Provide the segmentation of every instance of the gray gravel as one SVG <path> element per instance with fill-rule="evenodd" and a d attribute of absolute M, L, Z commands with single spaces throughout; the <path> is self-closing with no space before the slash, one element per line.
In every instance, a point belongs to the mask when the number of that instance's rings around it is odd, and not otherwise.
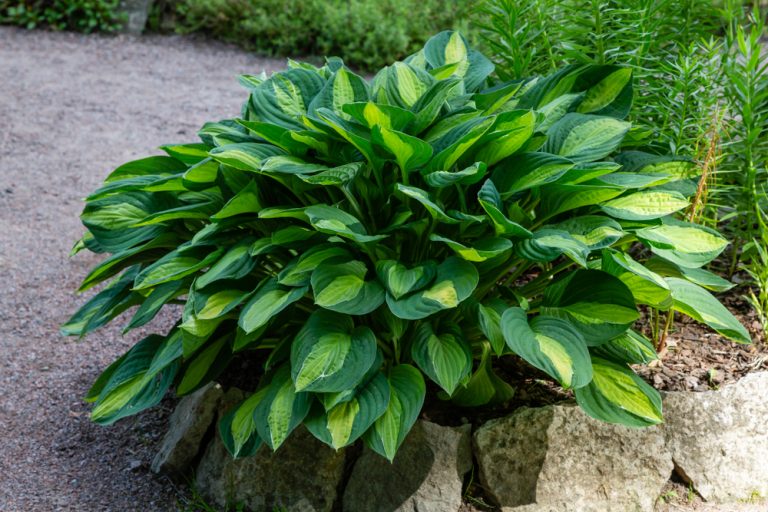
<path fill-rule="evenodd" d="M 155 511 L 172 509 L 178 497 L 169 482 L 149 474 L 149 462 L 164 430 L 169 404 L 106 428 L 89 423 L 87 406 L 80 400 L 99 372 L 134 343 L 136 336 L 121 337 L 118 325 L 98 332 L 81 341 L 61 337 L 56 329 L 86 299 L 73 293 L 80 281 L 99 258 L 91 254 L 68 258 L 69 249 L 82 232 L 78 217 L 82 207 L 81 198 L 98 186 L 107 173 L 122 162 L 154 153 L 161 143 L 192 141 L 202 122 L 235 116 L 245 95 L 236 82 L 236 75 L 280 68 L 284 62 L 261 59 L 224 45 L 175 37 L 116 38 L 24 31 L 0 26 L 0 286 L 0 511 Z"/>

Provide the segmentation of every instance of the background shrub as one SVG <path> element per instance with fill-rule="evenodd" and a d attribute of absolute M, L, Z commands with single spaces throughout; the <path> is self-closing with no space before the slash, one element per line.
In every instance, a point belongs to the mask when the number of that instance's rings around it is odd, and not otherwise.
<path fill-rule="evenodd" d="M 273 55 L 342 55 L 348 65 L 370 70 L 402 57 L 418 49 L 431 34 L 443 29 L 454 27 L 468 11 L 468 3 L 456 0 L 208 0 L 183 0 L 177 5 L 178 21 L 177 30 L 184 32 L 202 31 L 224 40 L 236 43 L 250 49 Z"/>
<path fill-rule="evenodd" d="M 42 27 L 58 30 L 72 30 L 85 33 L 98 32 L 112 32 L 118 30 L 121 25 L 117 10 L 120 0 L 0 0 L 0 23 L 20 26 L 30 29 Z"/>

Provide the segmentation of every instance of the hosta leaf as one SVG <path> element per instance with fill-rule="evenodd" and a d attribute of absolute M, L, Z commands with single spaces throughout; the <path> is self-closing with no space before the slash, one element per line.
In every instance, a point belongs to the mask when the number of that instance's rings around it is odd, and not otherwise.
<path fill-rule="evenodd" d="M 451 257 L 439 264 L 434 282 L 429 288 L 417 291 L 399 300 L 387 294 L 387 304 L 394 315 L 404 320 L 415 320 L 425 318 L 442 310 L 455 308 L 463 301 L 468 298 L 477 286 L 480 278 L 476 268 L 470 263 L 456 257 Z"/>
<path fill-rule="evenodd" d="M 309 412 L 311 401 L 310 394 L 296 391 L 293 384 L 288 366 L 286 365 L 276 370 L 267 386 L 263 398 L 256 406 L 254 412 L 254 419 L 259 437 L 273 450 L 278 449 L 295 428 L 302 422 Z"/>
<path fill-rule="evenodd" d="M 614 173 L 621 166 L 613 162 L 582 162 L 575 165 L 557 179 L 557 183 L 565 185 L 574 185 L 582 183 Z M 600 183 L 599 181 L 592 183 Z"/>
<path fill-rule="evenodd" d="M 128 192 L 107 197 L 87 203 L 81 216 L 82 221 L 102 249 L 115 253 L 125 250 L 161 235 L 166 228 L 160 225 L 134 227 L 153 213 L 164 210 L 168 205 L 167 196 L 137 192 Z"/>
<path fill-rule="evenodd" d="M 691 268 L 678 265 L 664 259 L 658 257 L 654 257 L 645 262 L 645 266 L 651 270 L 663 276 L 681 278 L 685 279 L 706 289 L 711 291 L 722 292 L 732 289 L 736 284 L 713 273 L 701 268 Z"/>
<path fill-rule="evenodd" d="M 256 171 L 260 170 L 262 162 L 267 158 L 284 154 L 284 151 L 272 145 L 257 143 L 239 143 L 237 144 L 230 144 L 212 149 L 208 154 L 216 161 L 234 168 L 247 171 Z"/>
<path fill-rule="evenodd" d="M 614 151 L 619 145 L 630 128 L 630 124 L 611 117 L 606 117 L 576 113 L 568 113 L 547 131 L 547 141 L 542 151 L 565 157 L 576 162 L 588 162 L 602 159 Z"/>
<path fill-rule="evenodd" d="M 533 318 L 529 323 L 526 312 L 520 308 L 513 307 L 505 310 L 501 318 L 501 327 L 504 338 L 510 349 L 535 367 L 545 372 L 554 378 L 565 388 L 579 388 L 588 384 L 592 378 L 592 368 L 586 343 L 574 325 L 565 320 L 544 315 Z"/>
<path fill-rule="evenodd" d="M 376 271 L 379 278 L 393 298 L 398 299 L 409 293 L 423 288 L 432 282 L 435 277 L 437 266 L 434 261 L 428 261 L 420 265 L 409 268 L 395 260 L 381 260 L 376 263 Z"/>
<path fill-rule="evenodd" d="M 402 62 L 397 62 L 392 65 L 382 70 L 383 78 L 383 90 L 389 104 L 399 107 L 409 109 L 425 94 L 435 81 L 429 74 L 406 63 Z"/>
<path fill-rule="evenodd" d="M 204 143 L 214 146 L 222 146 L 230 144 L 253 141 L 253 138 L 249 136 L 244 128 L 239 124 L 231 119 L 218 122 L 209 122 L 204 124 L 200 130 L 198 130 L 198 135 Z"/>
<path fill-rule="evenodd" d="M 691 177 L 696 173 L 697 164 L 689 158 L 667 155 L 658 155 L 637 151 L 626 151 L 619 154 L 613 159 L 622 166 L 622 171 L 629 173 L 639 173 L 650 175 L 657 173 L 664 175 L 675 176 L 677 179 Z"/>
<path fill-rule="evenodd" d="M 632 69 L 627 67 L 623 68 L 619 67 L 612 71 L 596 84 L 591 87 L 585 92 L 584 97 L 577 108 L 577 112 L 582 113 L 588 113 L 600 111 L 614 102 L 627 87 L 631 88 Z"/>
<path fill-rule="evenodd" d="M 60 328 L 60 333 L 65 336 L 77 335 L 82 336 L 104 324 L 109 320 L 113 311 L 117 314 L 130 307 L 131 303 L 126 304 L 125 308 L 119 308 L 131 294 L 131 286 L 138 271 L 138 266 L 126 271 L 123 275 L 116 279 L 102 290 L 91 298 L 65 323 Z"/>
<path fill-rule="evenodd" d="M 472 357 L 470 348 L 466 341 L 456 332 L 447 332 L 436 334 L 430 324 L 426 323 L 421 325 L 414 335 L 411 351 L 411 356 L 420 369 L 444 390 L 448 395 L 452 395 L 457 386 L 470 372 L 472 365 Z"/>
<path fill-rule="evenodd" d="M 171 157 L 189 166 L 194 165 L 207 158 L 208 158 L 208 152 L 211 148 L 210 145 L 202 143 L 189 143 L 191 144 L 169 145 L 165 145 L 158 148 L 165 152 Z"/>
<path fill-rule="evenodd" d="M 485 133 L 493 124 L 495 120 L 493 117 L 472 119 L 458 126 L 439 139 L 432 143 L 435 154 L 426 167 L 426 173 L 449 170 Z"/>
<path fill-rule="evenodd" d="M 622 194 L 624 189 L 612 186 L 598 186 L 585 184 L 571 185 L 563 185 L 555 183 L 544 186 L 541 191 L 541 213 L 550 218 L 555 215 L 586 206 L 592 206 L 614 198 Z"/>
<path fill-rule="evenodd" d="M 418 138 L 405 133 L 393 130 L 383 127 L 376 127 L 371 131 L 372 139 L 375 143 L 389 151 L 395 158 L 400 168 L 403 172 L 407 173 L 427 163 L 432 155 L 432 147 L 427 143 Z"/>
<path fill-rule="evenodd" d="M 436 171 L 425 175 L 424 178 L 428 185 L 435 188 L 442 188 L 457 184 L 470 185 L 479 182 L 485 175 L 487 171 L 487 167 L 485 163 L 481 162 L 476 163 L 460 171 Z"/>
<path fill-rule="evenodd" d="M 600 206 L 605 212 L 613 217 L 626 220 L 647 220 L 660 218 L 683 209 L 688 206 L 689 202 L 683 195 L 677 192 L 652 190 L 644 190 L 610 200 Z"/>
<path fill-rule="evenodd" d="M 151 156 L 129 162 L 120 166 L 110 173 L 104 181 L 108 183 L 131 178 L 150 175 L 173 175 L 186 170 L 187 166 L 182 162 L 174 158 L 166 156 Z"/>
<path fill-rule="evenodd" d="M 489 238 L 473 241 L 471 245 L 466 245 L 434 234 L 429 236 L 431 241 L 444 243 L 450 247 L 458 256 L 465 260 L 473 262 L 482 262 L 500 255 L 508 251 L 512 248 L 512 242 L 504 238 Z"/>
<path fill-rule="evenodd" d="M 542 228 L 533 233 L 532 237 L 519 242 L 515 248 L 517 254 L 529 260 L 539 262 L 549 262 L 554 260 L 561 255 L 565 254 L 573 260 L 582 266 L 586 267 L 586 259 L 590 250 L 587 245 L 571 236 L 567 231 L 549 228 Z"/>
<path fill-rule="evenodd" d="M 324 86 L 325 81 L 317 71 L 303 68 L 293 68 L 275 74 L 260 84 L 252 90 L 249 105 L 260 120 L 288 128 L 294 128 L 298 126 L 296 118 L 306 113 L 308 105 Z"/>
<path fill-rule="evenodd" d="M 396 186 L 396 190 L 406 196 L 414 199 L 420 203 L 430 214 L 434 218 L 444 223 L 457 223 L 457 220 L 447 215 L 439 205 L 431 198 L 427 192 L 421 189 L 397 183 Z"/>
<path fill-rule="evenodd" d="M 136 311 L 128 324 L 123 331 L 123 334 L 133 329 L 144 325 L 153 319 L 162 308 L 162 307 L 173 299 L 182 294 L 189 288 L 189 283 L 182 280 L 166 282 L 154 288 L 147 296 Z"/>
<path fill-rule="evenodd" d="M 232 336 L 225 336 L 218 339 L 204 348 L 191 359 L 184 369 L 184 372 L 176 390 L 177 395 L 182 396 L 193 392 L 217 377 L 227 366 L 232 356 L 231 348 L 229 343 Z"/>
<path fill-rule="evenodd" d="M 525 153 L 512 157 L 496 167 L 491 179 L 504 200 L 514 194 L 535 187 L 556 181 L 567 171 L 575 165 L 572 161 L 559 156 L 545 153 L 533 152 L 535 153 Z"/>
<path fill-rule="evenodd" d="M 505 349 L 505 342 L 501 328 L 501 316 L 507 307 L 506 303 L 499 299 L 492 299 L 483 304 L 478 304 L 478 326 L 488 340 L 496 355 L 501 355 Z"/>
<path fill-rule="evenodd" d="M 661 397 L 658 392 L 640 378 L 625 365 L 620 365 L 595 357 L 591 360 L 594 374 L 593 380 L 588 386 L 575 390 L 576 399 L 581 408 L 591 417 L 611 423 L 616 423 L 632 427 L 645 427 L 663 422 Z"/>
<path fill-rule="evenodd" d="M 265 398 L 268 388 L 260 389 L 228 412 L 219 423 L 219 429 L 223 443 L 232 456 L 236 458 L 253 455 L 263 442 L 258 435 L 254 416 L 256 407 Z"/>
<path fill-rule="evenodd" d="M 243 302 L 252 292 L 231 288 L 228 282 L 221 285 L 213 285 L 209 287 L 195 292 L 195 315 L 198 320 L 211 320 L 227 314 Z"/>
<path fill-rule="evenodd" d="M 598 345 L 624 333 L 639 317 L 631 290 L 619 279 L 605 272 L 597 270 L 578 270 L 569 274 L 564 278 L 547 287 L 541 309 L 542 313 L 566 319 L 578 330 L 589 345 Z"/>
<path fill-rule="evenodd" d="M 309 105 L 308 112 L 313 113 L 320 108 L 328 108 L 340 114 L 344 113 L 342 109 L 345 104 L 356 102 L 366 102 L 369 98 L 369 94 L 368 85 L 363 78 L 353 73 L 344 67 L 340 67 L 325 84 L 318 94 L 314 97 Z"/>
<path fill-rule="evenodd" d="M 358 385 L 376 360 L 377 348 L 375 336 L 369 328 L 365 327 L 354 328 L 352 320 L 347 316 L 320 310 L 312 314 L 293 342 L 291 350 L 291 375 L 297 391 L 338 392 L 353 388 Z"/>
<path fill-rule="evenodd" d="M 210 217 L 215 221 L 218 221 L 238 215 L 247 213 L 256 214 L 263 208 L 259 198 L 258 187 L 255 182 L 250 182 L 245 187 L 238 191 L 238 193 L 227 202 L 221 210 Z"/>
<path fill-rule="evenodd" d="M 343 237 L 348 238 L 360 243 L 368 243 L 386 238 L 386 235 L 368 235 L 366 229 L 358 219 L 352 215 L 338 208 L 326 205 L 313 205 L 303 210 L 312 226 L 320 232 L 339 235 Z"/>
<path fill-rule="evenodd" d="M 355 179 L 363 167 L 363 162 L 354 162 L 356 163 L 347 164 L 322 171 L 310 175 L 306 174 L 298 174 L 297 177 L 306 183 L 313 185 L 330 186 L 343 186 Z"/>
<path fill-rule="evenodd" d="M 599 346 L 591 348 L 591 352 L 595 355 L 613 362 L 629 364 L 646 364 L 658 359 L 656 351 L 652 343 L 641 334 L 629 328 L 627 332 Z"/>
<path fill-rule="evenodd" d="M 507 236 L 515 238 L 530 238 L 533 234 L 529 230 L 517 223 L 509 219 L 502 211 L 503 205 L 501 197 L 496 188 L 492 180 L 487 180 L 480 189 L 478 193 L 478 201 L 487 214 L 494 226 L 495 235 Z"/>
<path fill-rule="evenodd" d="M 176 280 L 197 272 L 217 261 L 224 251 L 223 247 L 208 253 L 205 248 L 198 249 L 193 248 L 185 251 L 181 250 L 173 251 L 141 271 L 135 279 L 134 289 L 139 290 L 155 286 L 172 280 Z"/>
<path fill-rule="evenodd" d="M 407 132 L 414 134 L 420 134 L 435 121 L 438 117 L 449 96 L 460 89 L 461 80 L 450 78 L 435 82 L 419 99 L 412 108 L 415 113 L 414 119 L 407 127 Z"/>
<path fill-rule="evenodd" d="M 480 148 L 475 157 L 479 161 L 484 162 L 488 165 L 492 165 L 512 155 L 523 147 L 532 135 L 534 130 L 535 118 L 534 111 L 520 111 L 506 112 L 498 116 L 490 131 L 485 134 L 478 144 Z"/>
<path fill-rule="evenodd" d="M 249 132 L 273 145 L 274 151 L 270 156 L 278 155 L 287 153 L 304 154 L 307 144 L 300 139 L 302 138 L 295 135 L 303 130 L 297 130 L 298 125 L 292 125 L 291 128 L 267 122 L 249 121 L 238 119 L 237 122 L 248 130 Z"/>
<path fill-rule="evenodd" d="M 351 259 L 349 251 L 340 244 L 323 244 L 309 249 L 298 257 L 295 262 L 288 265 L 278 274 L 278 283 L 288 286 L 305 286 L 310 284 L 310 278 L 312 273 L 319 265 L 328 260 L 335 261 L 347 261 Z"/>
<path fill-rule="evenodd" d="M 463 407 L 475 407 L 488 404 L 501 403 L 508 401 L 514 394 L 514 389 L 495 374 L 491 365 L 490 352 L 490 348 L 488 344 L 484 344 L 481 360 L 476 371 L 472 375 L 466 385 L 458 388 L 451 400 L 454 404 Z"/>
<path fill-rule="evenodd" d="M 366 445 L 392 462 L 398 449 L 418 417 L 424 401 L 426 389 L 421 372 L 412 366 L 405 364 L 400 364 L 391 369 L 388 377 L 390 392 L 390 396 L 387 408 L 365 435 Z"/>
<path fill-rule="evenodd" d="M 591 215 L 572 218 L 564 221 L 557 224 L 555 228 L 567 231 L 571 237 L 587 246 L 591 250 L 597 250 L 609 247 L 619 240 L 624 234 L 620 224 L 614 220 L 610 218 L 602 216 L 593 216 Z"/>
<path fill-rule="evenodd" d="M 710 327 L 731 340 L 740 343 L 751 343 L 751 337 L 746 329 L 719 301 L 703 288 L 686 280 L 672 277 L 665 278 L 671 289 L 674 302 L 673 309 L 677 310 Z"/>
<path fill-rule="evenodd" d="M 636 236 L 646 245 L 650 248 L 653 253 L 673 263 L 684 267 L 697 268 L 707 264 L 719 255 L 728 244 L 727 240 L 712 230 L 692 224 L 664 224 L 641 229 L 636 232 Z"/>
<path fill-rule="evenodd" d="M 256 260 L 250 255 L 250 249 L 253 243 L 253 239 L 246 239 L 233 246 L 214 264 L 203 274 L 196 281 L 196 287 L 202 288 L 213 282 L 225 279 L 239 279 L 244 277 L 250 273 L 254 268 L 256 264 Z"/>
<path fill-rule="evenodd" d="M 376 420 L 384 414 L 390 401 L 390 386 L 383 374 L 377 372 L 369 381 L 360 387 L 349 400 L 337 404 L 327 411 L 320 407 L 316 406 L 306 421 L 307 428 L 319 439 L 335 449 L 350 445 L 366 432 Z"/>
<path fill-rule="evenodd" d="M 265 325 L 274 316 L 290 305 L 302 298 L 309 288 L 308 286 L 296 287 L 291 288 L 279 285 L 276 279 L 272 278 L 263 282 L 242 310 L 237 324 L 247 333 L 253 332 Z M 235 350 L 239 349 L 236 345 Z"/>
<path fill-rule="evenodd" d="M 606 272 L 617 277 L 628 286 L 637 304 L 647 304 L 658 309 L 668 309 L 672 304 L 671 292 L 668 285 L 663 278 L 636 261 L 627 254 L 611 250 L 605 250 L 603 253 L 601 269 Z"/>
<path fill-rule="evenodd" d="M 321 264 L 312 272 L 311 281 L 315 304 L 329 310 L 352 315 L 364 315 L 371 312 L 383 304 L 385 293 L 383 288 L 374 280 L 366 280 L 367 268 L 364 262 L 355 260 L 342 263 Z"/>
<path fill-rule="evenodd" d="M 343 106 L 343 111 L 362 124 L 370 128 L 379 127 L 402 132 L 407 125 L 414 119 L 415 115 L 410 111 L 394 106 L 375 103 L 370 101 L 363 103 L 349 103 Z"/>
<path fill-rule="evenodd" d="M 327 166 L 320 164 L 308 162 L 301 158 L 295 156 L 279 155 L 267 158 L 263 161 L 259 171 L 262 173 L 272 175 L 301 175 L 317 173 L 328 170 Z"/>

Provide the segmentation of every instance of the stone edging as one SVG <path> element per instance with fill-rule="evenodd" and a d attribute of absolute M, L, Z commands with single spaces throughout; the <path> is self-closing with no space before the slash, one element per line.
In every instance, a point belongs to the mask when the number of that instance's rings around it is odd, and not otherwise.
<path fill-rule="evenodd" d="M 716 391 L 666 393 L 663 400 L 666 424 L 640 430 L 594 421 L 572 404 L 519 409 L 507 417 L 491 420 L 477 429 L 470 444 L 470 427 L 443 427 L 422 420 L 417 423 L 392 464 L 365 448 L 357 458 L 354 450 L 334 452 L 300 428 L 274 457 L 264 448 L 251 458 L 233 461 L 211 429 L 215 409 L 220 414 L 243 397 L 239 390 L 230 390 L 225 396 L 217 385 L 209 386 L 181 400 L 171 419 L 171 427 L 152 466 L 154 471 L 178 475 L 195 468 L 197 489 L 215 504 L 243 503 L 256 512 L 278 506 L 290 511 L 401 512 L 454 512 L 461 506 L 463 479 L 471 469 L 474 454 L 483 487 L 505 512 L 651 512 L 662 489 L 674 472 L 690 484 L 707 502 L 731 503 L 768 496 L 768 372 L 759 372 Z M 208 446 L 201 450 L 204 437 Z"/>

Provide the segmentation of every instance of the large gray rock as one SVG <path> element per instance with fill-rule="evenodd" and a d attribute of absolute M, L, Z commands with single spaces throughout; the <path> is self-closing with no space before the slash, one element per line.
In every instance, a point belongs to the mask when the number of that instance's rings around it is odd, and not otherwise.
<path fill-rule="evenodd" d="M 156 473 L 164 473 L 178 479 L 184 476 L 190 469 L 201 448 L 201 442 L 211 426 L 224 391 L 219 384 L 211 383 L 199 390 L 181 399 L 169 420 L 169 429 L 161 444 L 160 449 L 152 462 L 151 469 Z"/>
<path fill-rule="evenodd" d="M 692 484 L 705 500 L 719 502 L 733 502 L 752 499 L 756 496 L 768 496 L 768 371 L 748 375 L 736 383 L 728 385 L 717 391 L 694 393 L 678 392 L 668 393 L 663 401 L 666 424 L 667 445 L 671 451 L 679 473 Z"/>
<path fill-rule="evenodd" d="M 221 441 L 218 429 L 216 435 L 207 448 L 197 468 L 196 485 L 199 492 L 219 507 L 242 504 L 254 512 L 270 511 L 277 509 L 293 512 L 331 512 L 337 497 L 337 490 L 343 477 L 345 462 L 345 450 L 335 451 L 316 439 L 303 427 L 299 427 L 275 453 L 263 445 L 253 457 L 233 460 Z M 243 399 L 244 395 L 238 390 L 234 389 L 229 391 L 222 401 L 220 417 L 231 407 Z"/>
<path fill-rule="evenodd" d="M 459 427 L 445 427 L 419 420 L 414 426 L 391 464 L 384 458 L 367 448 L 355 464 L 344 494 L 343 507 L 344 512 L 456 512 L 461 505 L 463 477 L 472 467 L 470 425 Z"/>
<path fill-rule="evenodd" d="M 618 512 L 651 511 L 657 498 L 673 471 L 672 458 L 664 443 L 664 435 L 659 427 L 635 429 L 604 423 L 588 417 L 577 407 L 571 404 L 537 408 L 521 408 L 508 417 L 490 421 L 476 431 L 474 438 L 481 482 L 494 499 L 507 511 L 524 512 Z"/>

